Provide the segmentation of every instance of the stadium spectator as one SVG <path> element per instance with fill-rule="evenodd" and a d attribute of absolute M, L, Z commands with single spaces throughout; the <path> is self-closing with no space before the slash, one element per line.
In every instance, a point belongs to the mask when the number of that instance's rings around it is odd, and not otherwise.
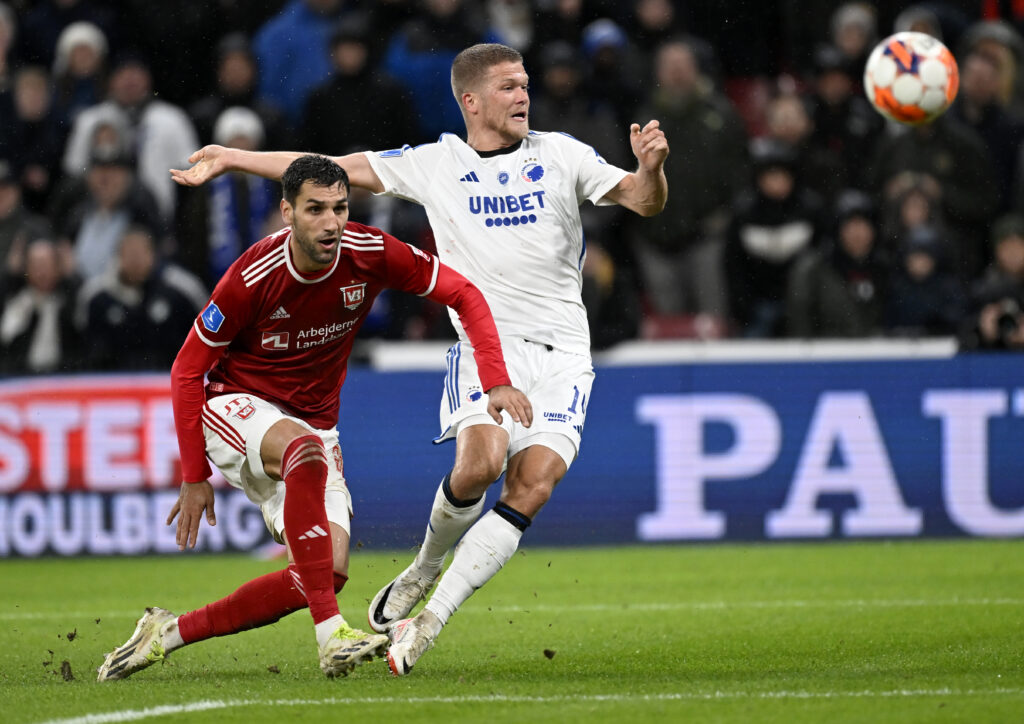
<path fill-rule="evenodd" d="M 895 19 L 893 25 L 893 32 L 917 32 L 924 33 L 942 41 L 943 37 L 942 27 L 938 15 L 928 4 L 923 3 L 916 5 L 912 5 L 901 12 Z"/>
<path fill-rule="evenodd" d="M 886 311 L 886 326 L 889 334 L 900 337 L 948 336 L 957 334 L 963 322 L 966 311 L 967 299 L 960 281 L 945 268 L 945 246 L 938 229 L 926 225 L 909 228 L 899 247 L 899 253 Z"/>
<path fill-rule="evenodd" d="M 831 16 L 830 35 L 831 42 L 843 55 L 854 77 L 862 78 L 867 59 L 879 39 L 877 33 L 877 10 L 870 4 L 858 1 L 845 3 L 837 8 Z"/>
<path fill-rule="evenodd" d="M 50 67 L 53 62 L 60 35 L 69 26 L 78 22 L 87 22 L 101 29 L 106 38 L 116 44 L 118 27 L 116 15 L 105 4 L 91 0 L 39 0 L 24 15 L 18 40 L 18 56 L 23 62 Z"/>
<path fill-rule="evenodd" d="M 223 111 L 231 107 L 246 107 L 258 115 L 263 127 L 266 138 L 266 146 L 272 148 L 287 147 L 291 138 L 283 112 L 276 106 L 259 96 L 258 67 L 249 42 L 245 35 L 236 32 L 223 37 L 217 45 L 215 89 L 211 93 L 192 103 L 188 108 L 188 112 L 195 125 L 200 142 L 205 144 L 213 142 L 214 125 Z"/>
<path fill-rule="evenodd" d="M 37 238 L 50 237 L 52 231 L 46 218 L 35 214 L 24 206 L 22 198 L 22 190 L 17 178 L 15 169 L 9 160 L 0 158 L 0 293 L 5 294 L 18 287 L 25 271 L 25 251 L 28 242 Z"/>
<path fill-rule="evenodd" d="M 796 174 L 796 154 L 790 147 L 776 140 L 756 139 L 751 145 L 753 183 L 735 200 L 725 246 L 725 274 L 731 316 L 741 336 L 755 338 L 780 337 L 784 332 L 784 316 L 788 280 L 795 261 L 803 253 L 817 246 L 823 229 L 823 203 L 818 195 L 803 186 Z"/>
<path fill-rule="evenodd" d="M 206 301 L 207 294 L 199 280 L 181 268 L 160 259 L 154 237 L 148 228 L 130 225 L 118 239 L 115 259 L 102 273 L 88 279 L 81 288 L 76 305 L 76 323 L 83 337 L 85 367 L 95 370 L 169 370 L 184 338 Z"/>
<path fill-rule="evenodd" d="M 537 96 L 531 99 L 530 110 L 531 127 L 537 130 L 559 129 L 598 149 L 609 163 L 620 167 L 629 163 L 629 150 L 622 141 L 615 113 L 606 104 L 589 100 L 583 92 L 582 57 L 572 46 L 562 41 L 552 41 L 540 54 L 540 75 L 536 84 Z"/>
<path fill-rule="evenodd" d="M 408 110 L 409 99 L 404 88 L 388 74 L 370 66 L 370 27 L 367 17 L 352 14 L 338 23 L 331 35 L 330 50 L 333 69 L 330 80 L 312 90 L 303 115 L 304 122 L 301 134 L 301 144 L 304 150 L 338 152 L 349 147 L 365 148 L 375 145 L 385 148 L 399 147 L 413 137 L 415 124 Z"/>
<path fill-rule="evenodd" d="M 627 30 L 634 46 L 643 57 L 642 65 L 650 70 L 655 64 L 655 54 L 661 46 L 671 41 L 682 41 L 688 45 L 696 57 L 701 75 L 715 86 L 716 90 L 721 92 L 723 79 L 721 65 L 714 48 L 709 42 L 686 31 L 676 4 L 670 0 L 634 0 Z"/>
<path fill-rule="evenodd" d="M 999 97 L 1001 103 L 1015 119 L 1024 119 L 1024 73 L 1021 73 L 1021 65 L 1024 60 L 1024 39 L 1012 25 L 1004 20 L 988 19 L 974 22 L 964 33 L 960 41 L 958 56 L 962 58 L 975 51 L 986 55 L 993 60 L 999 71 Z"/>
<path fill-rule="evenodd" d="M 5 295 L 0 314 L 0 373 L 10 375 L 43 374 L 74 371 L 77 367 L 80 351 L 80 340 L 73 323 L 74 301 L 74 281 L 64 274 L 60 250 L 55 242 L 47 238 L 38 238 L 29 242 L 25 248 L 24 283 L 18 290 Z"/>
<path fill-rule="evenodd" d="M 13 73 L 12 69 L 11 48 L 15 38 L 17 22 L 15 14 L 8 5 L 0 2 L 0 156 L 8 157 L 11 153 L 11 140 L 6 132 L 9 127 L 14 123 L 15 115 L 13 96 L 11 89 Z"/>
<path fill-rule="evenodd" d="M 625 340 L 636 338 L 640 329 L 641 307 L 636 281 L 631 269 L 626 265 L 617 262 L 601 243 L 589 243 L 582 271 L 582 299 L 587 312 L 592 348 L 596 350 L 605 349 Z"/>
<path fill-rule="evenodd" d="M 574 48 L 580 48 L 582 44 L 582 30 L 585 25 L 598 17 L 592 3 L 586 3 L 582 0 L 549 0 L 536 3 L 534 14 L 534 37 L 532 47 L 528 55 L 530 67 L 539 67 L 540 53 L 554 41 L 562 41 Z"/>
<path fill-rule="evenodd" d="M 51 86 L 48 73 L 40 66 L 24 66 L 15 73 L 14 88 L 15 119 L 12 125 L 7 129 L 11 140 L 9 156 L 17 169 L 23 189 L 25 204 L 35 211 L 43 211 L 52 188 L 60 173 L 59 163 L 65 138 L 62 124 L 53 110 Z"/>
<path fill-rule="evenodd" d="M 997 189 L 1000 195 L 1000 208 L 1005 210 L 1011 198 L 1010 192 L 1015 182 L 1017 149 L 1024 138 L 1024 123 L 1011 117 L 1004 107 L 1000 97 L 998 63 L 988 54 L 975 50 L 960 62 L 960 87 L 956 100 L 949 111 L 950 115 L 975 131 L 984 143 L 987 151 L 988 159 L 994 170 Z"/>
<path fill-rule="evenodd" d="M 178 222 L 178 260 L 211 289 L 241 253 L 276 229 L 280 221 L 278 206 L 280 194 L 277 184 L 262 178 L 244 174 L 225 174 L 204 187 L 184 190 Z M 223 111 L 216 122 L 213 133 L 214 142 L 224 146 L 253 151 L 262 149 L 264 145 L 263 128 L 259 117 L 250 108 L 232 107 Z"/>
<path fill-rule="evenodd" d="M 637 51 L 622 28 L 610 18 L 601 18 L 588 24 L 582 31 L 581 44 L 585 62 L 584 91 L 591 101 L 603 103 L 615 111 L 620 126 L 628 126 L 634 119 L 633 112 L 648 92 L 650 71 L 644 64 L 644 58 Z"/>
<path fill-rule="evenodd" d="M 535 32 L 535 25 L 533 16 L 535 3 L 531 0 L 485 0 L 483 7 L 486 14 L 487 25 L 499 41 L 525 54 L 529 51 Z"/>
<path fill-rule="evenodd" d="M 797 176 L 805 181 L 806 185 L 820 195 L 826 203 L 832 203 L 843 186 L 845 175 L 841 158 L 830 149 L 824 148 L 813 142 L 814 127 L 805 100 L 794 92 L 785 90 L 769 100 L 764 109 L 765 121 L 763 138 L 775 140 L 791 148 L 796 157 L 795 168 Z"/>
<path fill-rule="evenodd" d="M 962 349 L 1016 350 L 1024 349 L 1024 217 L 1014 213 L 999 218 L 993 225 L 991 237 L 993 245 L 993 261 L 986 270 L 983 277 L 972 287 L 970 298 L 970 313 L 960 335 Z"/>
<path fill-rule="evenodd" d="M 138 179 L 156 199 L 162 222 L 168 223 L 173 219 L 176 205 L 176 188 L 167 171 L 185 162 L 198 140 L 190 119 L 182 109 L 154 96 L 148 63 L 138 54 L 126 53 L 117 60 L 111 71 L 108 100 L 82 112 L 74 123 L 63 158 L 63 171 L 70 176 L 81 176 L 87 166 L 93 133 L 98 124 L 113 113 L 120 112 L 128 122 L 137 165 Z"/>
<path fill-rule="evenodd" d="M 950 233 L 944 219 L 940 202 L 941 190 L 932 177 L 917 174 L 906 174 L 890 187 L 889 194 L 884 201 L 882 209 L 882 227 L 885 247 L 894 254 L 899 250 L 909 231 L 917 227 L 926 226 L 934 229 L 938 232 L 943 249 L 944 261 L 948 271 L 955 249 L 960 245 Z"/>
<path fill-rule="evenodd" d="M 88 280 L 104 272 L 114 258 L 119 241 L 130 226 L 143 225 L 153 234 L 162 233 L 163 229 L 153 197 L 143 185 L 138 183 L 134 168 L 134 158 L 128 150 L 116 145 L 99 145 L 93 152 L 87 174 L 77 202 L 70 206 L 67 216 L 57 231 L 72 243 L 76 270 L 83 280 Z"/>
<path fill-rule="evenodd" d="M 667 164 L 665 171 L 671 191 L 664 212 L 651 219 L 631 219 L 628 232 L 636 258 L 646 306 L 654 315 L 707 314 L 724 321 L 727 313 L 724 291 L 722 252 L 733 199 L 749 180 L 746 137 L 741 120 L 727 99 L 716 91 L 699 72 L 696 56 L 688 42 L 673 40 L 658 48 L 654 70 L 655 86 L 647 101 L 637 113 L 637 117 L 659 119 L 662 129 L 674 139 L 675 154 L 686 161 Z"/>
<path fill-rule="evenodd" d="M 76 120 L 79 113 L 103 101 L 106 85 L 106 62 L 108 51 L 108 42 L 101 29 L 92 23 L 82 21 L 71 24 L 64 29 L 58 38 L 54 63 L 52 68 L 55 100 L 55 111 L 62 122 L 70 126 Z"/>
<path fill-rule="evenodd" d="M 814 54 L 814 68 L 810 91 L 806 97 L 810 104 L 811 132 L 810 143 L 815 155 L 826 159 L 822 166 L 834 169 L 835 180 L 826 182 L 832 198 L 836 190 L 844 188 L 868 189 L 868 180 L 864 174 L 865 163 L 884 128 L 883 118 L 870 105 L 862 93 L 862 79 L 853 73 L 847 60 L 838 49 L 830 45 L 820 45 Z"/>
<path fill-rule="evenodd" d="M 131 41 L 118 47 L 129 46 L 154 62 L 150 68 L 153 86 L 158 92 L 161 99 L 185 108 L 198 96 L 209 92 L 215 85 L 208 70 L 213 66 L 217 48 L 213 40 L 225 32 L 222 28 L 237 27 L 223 24 L 226 6 L 237 0 L 177 0 L 159 5 L 159 13 L 151 0 L 118 0 L 119 18 L 124 29 L 131 28 Z M 257 14 L 262 0 L 245 0 L 244 4 Z M 155 62 L 172 57 L 173 62 Z M 183 47 L 189 48 L 187 53 L 180 52 Z"/>
<path fill-rule="evenodd" d="M 788 282 L 786 305 L 786 335 L 798 338 L 856 338 L 878 336 L 882 333 L 891 268 L 884 252 L 879 247 L 879 229 L 874 204 L 865 193 L 848 189 L 838 195 L 833 214 L 834 226 L 831 239 L 817 248 L 808 250 L 797 259 Z"/>
<path fill-rule="evenodd" d="M 998 206 L 998 195 L 993 169 L 983 143 L 976 133 L 944 114 L 931 123 L 904 129 L 897 135 L 883 136 L 875 147 L 868 174 L 871 189 L 887 201 L 917 179 L 922 179 L 938 194 L 939 202 L 950 231 L 960 244 L 951 255 L 952 268 L 965 281 L 979 273 L 987 257 L 985 241 L 989 219 Z"/>
<path fill-rule="evenodd" d="M 18 27 L 18 19 L 13 9 L 6 3 L 0 1 L 0 82 L 9 79 L 14 59 L 14 48 L 17 37 Z"/>
<path fill-rule="evenodd" d="M 261 99 L 284 111 L 291 126 L 298 127 L 302 120 L 301 115 L 309 95 L 316 86 L 327 80 L 331 73 L 329 46 L 330 34 L 343 10 L 344 0 L 290 0 L 277 15 L 266 22 L 255 35 L 253 43 L 259 70 L 259 90 Z"/>
<path fill-rule="evenodd" d="M 392 37 L 384 59 L 384 69 L 405 86 L 410 98 L 417 125 L 417 134 L 413 143 L 432 141 L 461 122 L 458 104 L 453 101 L 451 93 L 450 68 L 453 59 L 461 49 L 478 42 L 494 40 L 494 36 L 488 32 L 482 17 L 475 12 L 475 7 L 460 0 L 423 0 L 422 12 L 402 26 Z"/>

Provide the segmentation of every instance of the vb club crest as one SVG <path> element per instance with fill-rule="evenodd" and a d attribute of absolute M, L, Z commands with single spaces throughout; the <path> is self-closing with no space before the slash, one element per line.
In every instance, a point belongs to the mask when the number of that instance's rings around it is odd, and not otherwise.
<path fill-rule="evenodd" d="M 360 283 L 339 288 L 343 295 L 344 299 L 344 305 L 346 309 L 353 310 L 357 309 L 363 302 L 365 298 L 365 283 Z"/>

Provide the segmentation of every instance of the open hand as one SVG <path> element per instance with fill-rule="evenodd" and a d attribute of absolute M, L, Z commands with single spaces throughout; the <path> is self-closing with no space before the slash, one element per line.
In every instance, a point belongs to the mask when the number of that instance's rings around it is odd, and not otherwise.
<path fill-rule="evenodd" d="M 227 163 L 228 148 L 217 145 L 207 145 L 193 153 L 188 159 L 189 163 L 193 164 L 189 169 L 181 170 L 171 169 L 170 173 L 173 180 L 182 186 L 199 186 L 216 177 L 230 170 Z"/>

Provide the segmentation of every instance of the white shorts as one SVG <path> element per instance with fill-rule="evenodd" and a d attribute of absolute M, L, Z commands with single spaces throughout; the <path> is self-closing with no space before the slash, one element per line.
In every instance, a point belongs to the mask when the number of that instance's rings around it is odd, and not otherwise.
<path fill-rule="evenodd" d="M 517 338 L 502 338 L 501 343 L 507 369 L 513 385 L 525 393 L 533 406 L 533 422 L 529 429 L 515 422 L 503 411 L 501 427 L 509 433 L 510 439 L 506 460 L 526 448 L 538 444 L 550 448 L 564 460 L 567 470 L 578 454 L 594 376 L 593 367 L 589 357 L 550 348 L 546 345 Z M 487 412 L 488 397 L 482 391 L 472 346 L 467 342 L 458 342 L 449 349 L 447 356 L 447 371 L 440 408 L 441 433 L 434 443 L 456 438 L 461 429 L 478 424 L 497 425 Z"/>
<path fill-rule="evenodd" d="M 312 428 L 302 420 L 288 415 L 272 404 L 255 396 L 244 394 L 230 394 L 209 399 L 204 405 L 202 416 L 207 455 L 231 485 L 244 491 L 249 499 L 260 507 L 268 528 L 277 542 L 283 543 L 285 485 L 283 481 L 270 478 L 264 470 L 260 451 L 263 438 L 269 429 L 280 420 L 288 419 L 318 435 L 322 440 L 329 459 L 325 499 L 328 520 L 350 531 L 351 499 L 343 474 L 343 460 L 336 429 L 320 430 Z"/>

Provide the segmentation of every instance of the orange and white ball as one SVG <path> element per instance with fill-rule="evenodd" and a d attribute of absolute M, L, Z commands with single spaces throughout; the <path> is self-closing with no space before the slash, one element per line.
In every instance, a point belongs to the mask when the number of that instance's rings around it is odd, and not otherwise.
<path fill-rule="evenodd" d="M 867 98 L 882 115 L 904 124 L 916 125 L 930 122 L 946 111 L 956 97 L 959 85 L 959 73 L 955 58 L 944 44 L 930 35 L 918 32 L 899 32 L 881 41 L 872 52 L 865 67 L 864 85 Z"/>

